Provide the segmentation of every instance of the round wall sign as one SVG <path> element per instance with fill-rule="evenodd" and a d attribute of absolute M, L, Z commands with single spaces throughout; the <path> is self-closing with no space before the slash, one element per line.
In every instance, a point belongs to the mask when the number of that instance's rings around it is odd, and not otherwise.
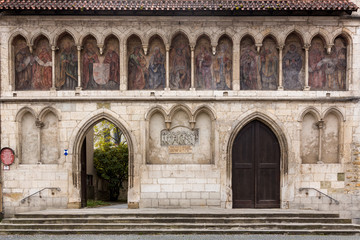
<path fill-rule="evenodd" d="M 2 148 L 1 151 L 0 155 L 1 157 L 1 161 L 2 161 L 4 165 L 10 165 L 14 162 L 15 158 L 14 152 L 11 148 L 5 147 L 6 148 Z"/>

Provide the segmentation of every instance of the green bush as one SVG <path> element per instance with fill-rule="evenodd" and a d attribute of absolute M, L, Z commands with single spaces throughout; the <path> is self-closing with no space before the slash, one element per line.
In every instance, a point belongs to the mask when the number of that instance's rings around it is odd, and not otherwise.
<path fill-rule="evenodd" d="M 128 179 L 128 147 L 126 143 L 115 144 L 111 142 L 104 142 L 100 148 L 94 150 L 94 166 L 97 172 L 98 176 L 106 181 L 109 185 L 110 197 L 110 201 L 115 201 L 118 199 L 119 193 L 120 188 L 122 188 L 122 182 Z"/>

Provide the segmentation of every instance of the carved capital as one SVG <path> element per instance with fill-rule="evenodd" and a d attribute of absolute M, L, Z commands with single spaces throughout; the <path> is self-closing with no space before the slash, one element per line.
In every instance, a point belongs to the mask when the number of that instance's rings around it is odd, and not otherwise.
<path fill-rule="evenodd" d="M 56 45 L 52 45 L 51 48 L 52 51 L 55 51 L 59 49 Z"/>
<path fill-rule="evenodd" d="M 44 127 L 44 123 L 38 119 L 35 121 L 35 123 L 36 127 L 41 128 L 43 128 Z"/>
<path fill-rule="evenodd" d="M 166 51 L 170 51 L 170 45 L 168 44 L 166 44 L 165 49 L 166 47 Z"/>
<path fill-rule="evenodd" d="M 316 125 L 319 129 L 322 129 L 324 126 L 324 122 L 325 121 L 321 120 L 317 122 Z"/>
<path fill-rule="evenodd" d="M 333 44 L 328 44 L 326 47 L 327 51 L 327 54 L 330 54 L 333 46 L 335 45 Z"/>
<path fill-rule="evenodd" d="M 100 44 L 98 44 L 98 48 L 99 48 L 100 55 L 104 55 L 103 54 L 104 45 Z"/>
<path fill-rule="evenodd" d="M 80 45 L 78 45 L 76 46 L 78 51 L 81 51 L 82 50 L 82 46 Z"/>
<path fill-rule="evenodd" d="M 142 46 L 143 48 L 144 54 L 147 55 L 148 53 L 148 45 L 147 44 L 143 44 Z"/>
<path fill-rule="evenodd" d="M 310 44 L 305 44 L 303 47 L 305 51 L 309 51 L 309 50 L 311 46 Z"/>
<path fill-rule="evenodd" d="M 33 44 L 28 44 L 29 49 L 30 53 L 33 53 Z"/>
<path fill-rule="evenodd" d="M 216 47 L 218 46 L 213 45 L 212 48 L 212 53 L 215 57 L 216 51 Z"/>
<path fill-rule="evenodd" d="M 259 51 L 260 53 L 261 46 L 262 48 L 262 43 L 256 43 L 255 45 L 258 53 Z"/>
<path fill-rule="evenodd" d="M 280 44 L 276 47 L 280 50 L 284 50 L 283 49 L 285 45 L 284 44 Z"/>

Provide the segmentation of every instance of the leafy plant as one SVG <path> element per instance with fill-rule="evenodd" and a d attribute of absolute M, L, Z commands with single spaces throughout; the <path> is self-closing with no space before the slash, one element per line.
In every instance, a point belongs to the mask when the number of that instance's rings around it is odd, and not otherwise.
<path fill-rule="evenodd" d="M 95 149 L 94 154 L 94 166 L 96 170 L 98 176 L 103 179 L 109 184 L 110 198 L 111 201 L 115 201 L 118 199 L 119 193 L 120 188 L 122 188 L 122 182 L 128 179 L 128 147 L 125 142 L 121 142 L 117 144 L 110 141 L 105 141 L 100 144 L 99 148 Z"/>

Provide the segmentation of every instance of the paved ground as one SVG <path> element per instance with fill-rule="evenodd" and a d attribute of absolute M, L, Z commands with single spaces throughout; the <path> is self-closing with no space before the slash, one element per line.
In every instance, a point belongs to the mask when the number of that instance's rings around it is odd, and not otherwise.
<path fill-rule="evenodd" d="M 23 235 L 12 235 L 10 236 L 0 236 L 0 240 L 160 240 L 158 239 L 165 240 L 220 240 L 218 239 L 225 240 L 359 240 L 360 236 L 299 236 L 277 235 L 211 235 L 33 235 L 29 236 Z"/>

